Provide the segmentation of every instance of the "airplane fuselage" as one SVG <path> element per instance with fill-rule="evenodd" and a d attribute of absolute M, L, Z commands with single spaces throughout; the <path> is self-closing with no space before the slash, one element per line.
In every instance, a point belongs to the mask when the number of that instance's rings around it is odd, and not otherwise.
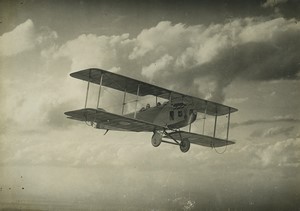
<path fill-rule="evenodd" d="M 144 121 L 153 123 L 154 124 L 162 126 L 166 126 L 171 129 L 176 129 L 184 127 L 192 123 L 196 120 L 197 113 L 196 111 L 194 112 L 193 108 L 190 106 L 183 104 L 172 104 L 168 102 L 161 105 L 153 106 L 155 107 L 144 108 L 140 109 L 136 114 L 136 118 Z M 130 113 L 125 115 L 125 116 L 133 118 L 134 117 L 134 113 Z"/>

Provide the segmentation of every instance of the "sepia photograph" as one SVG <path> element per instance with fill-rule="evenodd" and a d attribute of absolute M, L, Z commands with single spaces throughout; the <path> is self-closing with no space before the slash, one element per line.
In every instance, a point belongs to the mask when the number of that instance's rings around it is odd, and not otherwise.
<path fill-rule="evenodd" d="M 153 211 L 226 210 L 300 210 L 300 0 L 294 0 L 148 0 L 0 0 L 0 211 L 137 210 Z"/>

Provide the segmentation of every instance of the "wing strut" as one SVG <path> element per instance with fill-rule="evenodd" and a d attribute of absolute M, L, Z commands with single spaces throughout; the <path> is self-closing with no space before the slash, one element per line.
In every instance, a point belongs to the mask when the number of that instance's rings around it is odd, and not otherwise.
<path fill-rule="evenodd" d="M 204 116 L 203 120 L 204 118 L 203 123 L 203 130 L 202 134 L 204 135 L 205 125 L 206 116 L 207 110 L 207 101 L 205 101 L 205 111 Z"/>
<path fill-rule="evenodd" d="M 99 90 L 97 102 L 97 106 L 96 109 L 100 108 L 99 107 L 100 99 L 102 84 L 103 78 L 104 73 L 102 73 L 100 79 L 99 86 Z"/>
<path fill-rule="evenodd" d="M 88 95 L 89 91 L 90 81 L 91 69 L 89 72 L 89 78 L 87 86 L 86 98 L 85 103 L 85 109 L 87 107 Z"/>
<path fill-rule="evenodd" d="M 136 98 L 135 111 L 134 115 L 134 119 L 136 119 L 137 109 L 138 100 L 140 88 L 140 84 L 138 84 Z"/>
<path fill-rule="evenodd" d="M 215 137 L 216 132 L 217 118 L 217 111 L 215 117 L 214 130 L 213 137 Z"/>
<path fill-rule="evenodd" d="M 125 104 L 126 96 L 126 90 L 125 88 L 123 97 L 122 110 L 122 116 L 124 112 L 124 108 L 126 103 Z"/>
<path fill-rule="evenodd" d="M 108 133 L 109 129 L 108 128 L 104 134 L 105 135 Z"/>
<path fill-rule="evenodd" d="M 230 118 L 230 116 L 231 108 L 229 107 L 228 119 L 227 130 L 226 140 L 228 140 L 229 134 Z"/>

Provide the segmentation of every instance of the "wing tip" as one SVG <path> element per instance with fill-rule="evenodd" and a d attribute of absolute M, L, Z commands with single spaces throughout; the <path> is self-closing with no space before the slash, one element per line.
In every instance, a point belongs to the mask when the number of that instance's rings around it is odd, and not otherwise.
<path fill-rule="evenodd" d="M 230 113 L 233 113 L 238 111 L 238 109 L 233 107 L 230 107 Z"/>
<path fill-rule="evenodd" d="M 72 116 L 72 111 L 68 111 L 64 112 L 65 115 L 68 116 Z"/>

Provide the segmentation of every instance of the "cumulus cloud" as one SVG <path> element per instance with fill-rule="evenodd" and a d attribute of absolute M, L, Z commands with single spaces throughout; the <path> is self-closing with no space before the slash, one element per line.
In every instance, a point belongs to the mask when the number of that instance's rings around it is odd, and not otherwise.
<path fill-rule="evenodd" d="M 223 201 L 239 200 L 251 199 L 258 203 L 261 196 L 255 197 L 257 191 L 271 191 L 275 183 L 280 192 L 285 190 L 280 185 L 297 184 L 286 180 L 285 175 L 295 173 L 299 168 L 299 149 L 300 139 L 292 139 L 282 140 L 272 143 L 249 144 L 244 148 L 230 148 L 228 153 L 219 156 L 215 154 L 213 150 L 194 146 L 198 150 L 192 150 L 187 154 L 180 153 L 176 147 L 163 145 L 156 149 L 149 147 L 150 143 L 146 144 L 141 140 L 141 136 L 135 134 L 118 136 L 109 132 L 105 137 L 99 134 L 98 130 L 77 126 L 71 131 L 51 131 L 47 136 L 33 135 L 28 137 L 6 140 L 0 152 L 7 154 L 0 162 L 6 165 L 16 164 L 21 165 L 35 165 L 33 171 L 29 174 L 26 170 L 20 171 L 30 178 L 32 173 L 37 180 L 32 180 L 33 184 L 44 184 L 45 180 L 56 173 L 44 170 L 42 176 L 36 177 L 36 170 L 42 166 L 59 166 L 56 183 L 63 187 L 61 191 L 66 194 L 71 189 L 76 196 L 78 192 L 91 192 L 93 196 L 100 195 L 94 193 L 107 191 L 122 198 L 125 193 L 129 200 L 134 200 L 137 192 L 142 191 L 145 196 L 145 201 L 153 204 L 153 197 L 156 204 L 169 202 L 172 208 L 181 208 L 185 210 L 193 210 L 206 205 L 201 203 L 209 203 L 203 195 L 213 194 L 212 199 L 220 203 L 219 207 L 224 206 Z M 66 166 L 80 171 L 69 175 L 68 180 L 73 180 L 74 182 L 63 182 L 59 179 Z M 27 180 L 27 187 L 36 191 L 36 186 L 30 187 Z M 247 182 L 236 178 L 247 177 Z M 50 191 L 52 186 L 46 193 L 58 193 L 55 191 Z M 82 202 L 92 202 L 90 197 Z M 82 172 L 82 178 L 78 178 L 78 172 Z M 199 182 L 199 177 L 203 181 L 209 181 L 205 183 Z M 161 188 L 161 193 L 156 192 L 157 188 Z M 73 188 L 76 181 L 80 182 L 75 185 L 78 189 Z M 245 191 L 245 187 L 254 191 Z M 291 189 L 288 193 L 296 193 Z M 85 181 L 87 174 L 90 179 Z M 236 203 L 230 202 L 231 207 Z M 162 163 L 162 153 L 164 158 Z M 148 189 L 150 184 L 152 188 Z"/>
<path fill-rule="evenodd" d="M 244 146 L 235 149 L 231 149 L 231 156 L 235 157 L 239 157 L 243 160 L 240 160 L 239 164 L 245 163 L 249 162 L 249 166 L 246 168 L 263 168 L 268 167 L 272 172 L 282 171 L 283 174 L 290 174 L 294 173 L 293 177 L 297 175 L 297 171 L 293 171 L 293 169 L 298 170 L 300 166 L 299 157 L 300 150 L 299 145 L 300 147 L 300 140 L 298 136 L 294 138 L 281 138 L 277 140 L 273 138 L 269 140 L 263 139 L 261 140 L 265 140 L 258 143 L 249 143 Z M 285 170 L 283 167 L 289 168 Z M 280 167 L 282 169 L 276 169 Z M 239 155 L 243 154 L 243 156 Z"/>
<path fill-rule="evenodd" d="M 300 153 L 300 141 L 299 137 L 294 139 L 289 139 L 282 141 L 276 143 L 276 144 L 268 146 L 267 148 L 262 151 L 259 155 L 261 157 L 263 165 L 266 166 L 282 166 L 299 167 L 300 165 L 299 159 Z"/>
<path fill-rule="evenodd" d="M 167 67 L 173 59 L 173 57 L 172 57 L 167 54 L 161 58 L 156 61 L 148 66 L 144 66 L 141 73 L 148 78 L 152 79 L 155 73 L 159 71 L 162 71 L 167 68 Z"/>
<path fill-rule="evenodd" d="M 5 56 L 11 56 L 27 50 L 29 50 L 33 48 L 35 44 L 34 37 L 34 25 L 33 23 L 30 19 L 25 22 L 17 26 L 16 28 L 9 32 L 5 33 L 1 36 L 0 37 L 0 47 L 1 45 L 0 51 L 0 55 Z"/>
<path fill-rule="evenodd" d="M 58 36 L 56 32 L 46 27 L 42 27 L 41 29 L 37 29 L 31 19 L 28 19 L 28 20 L 14 28 L 12 31 L 4 33 L 4 34 L 0 36 L 0 55 L 3 56 L 12 56 L 20 53 L 26 51 L 33 49 L 35 46 L 39 45 L 43 45 L 48 42 L 57 39 Z"/>
<path fill-rule="evenodd" d="M 44 27 L 39 28 L 35 38 L 36 42 L 40 45 L 45 45 L 41 47 L 46 47 L 55 45 L 55 41 L 58 37 L 58 36 L 57 32 L 52 30 L 48 27 L 42 26 Z"/>
<path fill-rule="evenodd" d="M 41 67 L 34 62 L 36 69 L 44 70 L 27 73 L 29 79 L 25 83 L 21 73 L 16 81 L 8 78 L 6 105 L 3 109 L 10 118 L 5 123 L 5 133 L 1 133 L 0 163 L 4 165 L 45 165 L 82 168 L 82 178 L 78 179 L 75 173 L 68 172 L 62 176 L 60 168 L 56 178 L 51 180 L 52 171 L 41 170 L 40 181 L 36 180 L 36 168 L 30 172 L 23 170 L 32 179 L 32 189 L 40 188 L 41 195 L 48 194 L 44 187 L 57 196 L 57 190 L 61 190 L 64 195 L 73 194 L 79 196 L 83 189 L 88 193 L 85 200 L 91 202 L 89 197 L 105 195 L 103 189 L 109 190 L 107 196 L 116 195 L 116 190 L 121 191 L 115 198 L 123 200 L 130 194 L 143 193 L 147 202 L 152 203 L 163 199 L 174 205 L 173 209 L 180 207 L 186 210 L 193 209 L 201 209 L 201 203 L 211 199 L 218 202 L 221 210 L 227 198 L 237 200 L 230 192 L 243 195 L 239 199 L 252 197 L 256 195 L 242 189 L 246 184 L 257 192 L 284 180 L 276 175 L 286 174 L 290 169 L 299 168 L 299 138 L 258 144 L 239 141 L 228 149 L 228 153 L 218 157 L 211 149 L 194 146 L 188 154 L 181 154 L 177 146 L 162 145 L 159 149 L 151 148 L 150 140 L 151 134 L 109 133 L 105 136 L 98 130 L 84 126 L 78 121 L 67 130 L 57 130 L 73 123 L 65 118 L 63 112 L 78 106 L 82 108 L 85 89 L 77 80 L 70 79 L 67 72 L 90 67 L 98 67 L 145 80 L 167 87 L 173 86 L 179 91 L 201 97 L 199 93 L 206 94 L 208 98 L 222 101 L 224 97 L 224 90 L 234 79 L 262 81 L 276 79 L 294 79 L 299 77 L 298 57 L 299 53 L 299 25 L 293 21 L 280 18 L 270 20 L 261 18 L 236 19 L 229 23 L 190 26 L 164 21 L 149 29 L 145 29 L 136 37 L 131 37 L 127 34 L 111 36 L 101 36 L 93 34 L 84 34 L 61 45 L 52 41 L 58 38 L 57 33 L 48 28 L 32 29 L 34 35 L 30 39 L 34 44 L 22 51 L 33 49 L 37 45 L 43 48 L 40 55 L 47 65 Z M 300 120 L 290 116 L 276 116 L 270 119 L 249 120 L 232 126 L 280 122 L 299 123 Z M 271 137 L 281 133 L 288 134 L 291 127 L 273 128 L 260 132 L 260 136 Z M 232 103 L 241 103 L 247 101 L 247 97 L 238 98 L 234 96 L 226 101 Z M 52 181 L 58 181 L 59 188 L 52 188 L 52 183 L 45 185 L 45 177 Z M 199 196 L 199 199 L 189 198 L 187 191 L 193 190 L 192 195 Z M 257 172 L 258 167 L 271 167 L 264 171 Z M 166 195 L 176 191 L 182 194 L 174 196 Z M 61 72 L 59 77 L 53 77 L 56 70 Z M 62 60 L 70 63 L 63 69 Z M 32 133 L 21 129 L 38 129 Z M 96 170 L 93 174 L 87 173 L 87 169 Z M 274 184 L 262 177 L 274 179 Z M 280 172 L 282 167 L 287 167 L 288 171 Z M 87 175 L 93 178 L 89 181 L 85 180 Z M 235 178 L 248 178 L 247 182 Z M 68 183 L 64 184 L 62 178 L 67 178 Z M 208 183 L 199 183 L 199 178 Z M 215 196 L 205 198 L 208 193 Z M 165 189 L 157 194 L 159 188 Z M 6 54 L 15 55 L 21 52 Z M 263 189 L 258 181 L 262 181 Z M 66 187 L 70 190 L 63 192 Z M 165 158 L 163 163 L 161 155 Z M 245 148 L 239 149 L 246 144 Z M 73 189 L 75 183 L 77 188 Z"/>
<path fill-rule="evenodd" d="M 233 123 L 232 122 L 231 127 L 246 126 L 260 124 L 272 123 L 279 122 L 300 123 L 300 119 L 293 118 L 292 116 L 288 115 L 285 116 L 274 116 L 273 118 L 267 119 L 262 119 L 248 120 L 244 122 L 238 123 Z"/>
<path fill-rule="evenodd" d="M 2 109 L 6 111 L 6 112 L 2 117 L 5 122 L 9 122 L 17 128 L 19 132 L 29 130 L 40 130 L 48 125 L 54 126 L 52 123 L 56 123 L 58 127 L 60 124 L 56 121 L 58 116 L 61 116 L 62 111 L 58 112 L 58 109 L 63 102 L 68 100 L 70 96 L 61 96 L 58 92 L 44 87 L 48 85 L 49 81 L 36 77 L 35 85 L 30 87 L 26 86 L 22 86 L 22 90 L 18 89 L 19 87 L 12 88 L 7 91 L 7 96 L 2 104 Z M 64 90 L 63 86 L 60 87 Z"/>
<path fill-rule="evenodd" d="M 69 41 L 61 46 L 57 51 L 54 51 L 52 55 L 54 58 L 65 57 L 69 58 L 72 62 L 72 69 L 75 70 L 92 67 L 97 67 L 105 69 L 109 69 L 118 70 L 122 68 L 120 64 L 123 62 L 124 52 L 128 51 L 128 47 L 130 47 L 131 42 L 128 38 L 130 34 L 125 34 L 118 36 L 97 36 L 93 34 L 89 34 L 87 35 L 83 34 L 76 39 Z"/>
<path fill-rule="evenodd" d="M 180 23 L 173 26 L 171 24 L 169 21 L 163 21 L 159 23 L 156 26 L 149 29 L 145 29 L 137 36 L 136 40 L 136 44 L 133 50 L 129 55 L 129 59 L 135 59 L 140 58 L 148 54 L 158 53 L 159 54 L 162 52 L 169 52 L 172 48 L 175 52 L 178 45 L 186 45 L 185 42 L 188 42 L 186 34 L 190 34 L 189 33 L 185 26 Z M 177 48 L 178 51 L 182 50 L 181 48 Z"/>
<path fill-rule="evenodd" d="M 290 135 L 291 131 L 293 131 L 294 127 L 292 126 L 290 127 L 273 127 L 263 130 L 259 129 L 252 132 L 250 136 L 253 137 L 264 137 L 262 138 L 273 137 L 279 135 L 283 135 L 287 137 Z"/>
<path fill-rule="evenodd" d="M 162 21 L 155 26 L 149 29 L 145 29 L 137 36 L 135 47 L 129 56 L 129 59 L 143 59 L 145 56 L 152 59 L 160 58 L 163 55 L 167 53 L 175 58 L 173 63 L 179 68 L 185 68 L 197 64 L 202 64 L 211 60 L 215 56 L 217 55 L 218 51 L 227 45 L 227 37 L 222 35 L 222 25 L 215 25 L 207 26 L 201 25 L 187 26 L 181 23 L 173 25 L 168 21 Z"/>
<path fill-rule="evenodd" d="M 186 78 L 188 84 L 192 81 L 189 75 L 195 78 L 207 75 L 212 75 L 212 81 L 217 82 L 212 94 L 212 97 L 222 101 L 224 88 L 237 76 L 246 79 L 268 80 L 274 78 L 283 78 L 292 77 L 298 72 L 298 58 L 295 56 L 298 48 L 294 47 L 287 49 L 287 44 L 296 45 L 300 45 L 296 43 L 292 44 L 290 39 L 295 39 L 299 32 L 299 27 L 293 22 L 281 18 L 268 21 L 251 19 L 237 20 L 233 22 L 222 25 L 214 25 L 206 27 L 202 30 L 202 26 L 192 26 L 185 29 L 187 38 L 183 38 L 183 43 L 174 41 L 173 46 L 179 49 L 183 46 L 182 50 L 177 50 L 178 54 L 169 47 L 172 56 L 175 58 L 177 66 L 173 69 L 164 69 L 164 75 L 166 71 L 171 75 L 178 76 L 174 73 L 181 71 L 188 76 Z M 159 41 L 160 47 L 164 46 L 162 41 Z M 285 51 L 295 51 L 293 53 Z M 156 38 L 151 41 L 155 42 Z M 169 40 L 166 45 L 168 47 Z M 164 39 L 169 39 L 165 36 Z M 188 45 L 184 46 L 185 42 Z"/>
<path fill-rule="evenodd" d="M 28 20 L 13 30 L 1 36 L 1 43 L 14 36 L 28 34 L 20 40 L 18 51 L 13 48 L 0 48 L 11 50 L 4 55 L 13 55 L 23 50 L 32 48 L 36 45 L 41 46 L 41 58 L 56 66 L 52 67 L 54 75 L 57 66 L 61 66 L 59 59 L 68 58 L 71 62 L 71 70 L 66 69 L 64 75 L 68 78 L 67 72 L 74 71 L 84 68 L 99 67 L 157 84 L 169 88 L 173 88 L 181 92 L 219 101 L 223 101 L 225 88 L 235 79 L 250 80 L 295 79 L 299 73 L 299 38 L 300 26 L 292 20 L 281 18 L 267 20 L 262 18 L 244 18 L 221 24 L 201 25 L 188 26 L 180 23 L 174 25 L 170 22 L 164 21 L 149 29 L 145 29 L 136 37 L 130 38 L 129 34 L 106 36 L 99 36 L 92 34 L 84 34 L 59 46 L 55 41 L 58 37 L 56 32 L 46 27 L 36 29 L 32 21 Z M 22 113 L 14 112 L 9 118 L 22 124 L 32 118 L 36 117 L 32 129 L 36 125 L 48 123 L 54 125 L 65 125 L 59 124 L 60 118 L 55 113 L 63 112 L 69 105 L 66 101 L 77 98 L 82 100 L 84 90 L 78 91 L 82 87 L 76 88 L 72 82 L 68 83 L 62 79 L 56 83 L 65 83 L 60 90 L 60 98 L 51 88 L 45 89 L 45 84 L 52 84 L 48 76 L 39 75 L 40 79 L 34 81 L 35 86 L 23 88 L 24 92 L 14 95 L 9 95 L 6 99 L 6 105 L 8 109 L 17 110 Z M 261 122 L 284 121 L 300 121 L 292 118 L 287 119 L 261 120 L 251 120 L 238 125 L 249 125 Z M 229 99 L 228 102 L 236 103 L 248 100 L 247 99 Z M 41 87 L 45 95 L 37 98 Z M 68 96 L 61 97 L 71 89 Z M 28 98 L 25 93 L 32 93 Z"/>
<path fill-rule="evenodd" d="M 247 97 L 242 97 L 238 98 L 230 98 L 226 99 L 226 102 L 232 104 L 230 103 L 239 104 L 247 101 L 250 99 Z"/>
<path fill-rule="evenodd" d="M 200 25 L 187 26 L 181 23 L 173 25 L 171 22 L 165 21 L 159 23 L 154 27 L 144 30 L 135 38 L 130 39 L 128 34 L 117 36 L 110 36 L 82 35 L 77 38 L 62 45 L 54 55 L 56 58 L 64 56 L 69 58 L 72 62 L 72 69 L 79 69 L 93 66 L 108 69 L 115 67 L 121 68 L 119 73 L 158 83 L 163 83 L 167 87 L 172 87 L 178 90 L 186 89 L 191 94 L 201 97 L 206 97 L 220 102 L 224 101 L 224 89 L 234 80 L 238 78 L 244 80 L 296 79 L 299 71 L 299 43 L 300 26 L 293 20 L 287 20 L 283 18 L 270 19 L 258 18 L 243 18 L 222 24 Z M 204 92 L 203 87 L 212 87 Z"/>
<path fill-rule="evenodd" d="M 64 44 L 54 53 L 54 57 L 68 57 L 72 62 L 72 69 L 78 69 L 90 67 L 97 67 L 108 69 L 115 67 L 120 68 L 119 73 L 158 83 L 162 83 L 167 87 L 172 87 L 178 90 L 184 89 L 191 94 L 201 97 L 207 96 L 211 99 L 221 102 L 224 100 L 224 90 L 235 79 L 263 81 L 277 79 L 295 79 L 300 69 L 299 65 L 300 43 L 298 38 L 300 34 L 300 26 L 293 19 L 289 20 L 282 18 L 271 19 L 257 18 L 243 18 L 220 24 L 186 26 L 180 23 L 174 25 L 168 21 L 162 21 L 154 27 L 144 30 L 135 38 L 129 38 L 129 33 L 117 36 L 99 36 L 91 34 L 81 36 Z M 208 90 L 203 91 L 203 87 L 212 87 Z"/>
<path fill-rule="evenodd" d="M 262 4 L 262 7 L 266 7 L 264 8 L 271 7 L 275 7 L 277 5 L 284 3 L 285 3 L 289 0 L 266 0 L 266 2 Z"/>

